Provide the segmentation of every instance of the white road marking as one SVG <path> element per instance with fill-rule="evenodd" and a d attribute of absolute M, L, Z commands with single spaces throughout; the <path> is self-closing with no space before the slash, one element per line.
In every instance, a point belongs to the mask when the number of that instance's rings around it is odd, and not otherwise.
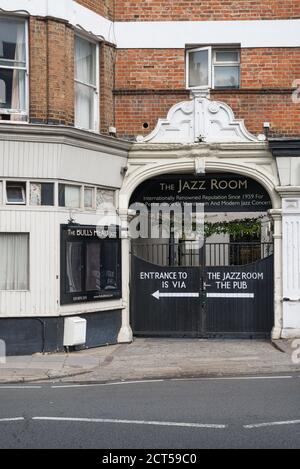
<path fill-rule="evenodd" d="M 300 424 L 300 420 L 291 420 L 287 421 L 279 421 L 255 424 L 243 425 L 244 428 L 248 429 L 266 427 L 271 426 L 290 425 L 296 424 Z"/>
<path fill-rule="evenodd" d="M 254 293 L 207 293 L 207 298 L 254 298 Z"/>
<path fill-rule="evenodd" d="M 222 377 L 184 378 L 156 379 L 158 380 L 146 380 L 126 381 L 107 383 L 80 384 L 60 385 L 52 385 L 51 388 L 56 389 L 73 388 L 90 387 L 117 386 L 121 385 L 142 384 L 156 383 L 172 381 L 191 381 L 228 380 L 248 380 L 271 379 L 290 379 L 294 377 L 290 375 L 284 375 L 282 376 L 257 376 L 235 377 Z"/>
<path fill-rule="evenodd" d="M 270 379 L 290 379 L 294 377 L 290 375 L 284 375 L 282 376 L 252 376 L 232 377 L 217 377 L 197 378 L 173 378 L 169 380 L 171 381 L 196 381 L 223 380 L 249 380 Z"/>
<path fill-rule="evenodd" d="M 204 428 L 221 429 L 225 429 L 228 425 L 220 424 L 212 424 L 190 423 L 175 422 L 153 421 L 125 420 L 117 419 L 105 419 L 89 418 L 55 417 L 33 417 L 32 420 L 49 421 L 57 421 L 78 422 L 101 423 L 123 424 L 144 425 L 164 426 L 185 427 Z"/>
<path fill-rule="evenodd" d="M 0 384 L 0 390 L 3 389 L 40 389 L 43 387 L 41 386 L 23 386 L 25 385 L 17 386 L 18 385 L 14 386 L 1 386 Z"/>
<path fill-rule="evenodd" d="M 14 418 L 2 418 L 1 417 L 0 422 L 4 422 L 17 421 L 25 420 L 24 417 L 18 417 Z"/>
<path fill-rule="evenodd" d="M 108 383 L 103 383 L 83 384 L 62 385 L 52 385 L 51 388 L 55 389 L 64 388 L 91 387 L 112 386 L 117 385 L 136 384 L 153 383 L 166 381 L 163 379 L 158 379 L 156 380 L 145 380 L 137 381 L 139 380 L 133 381 L 124 381 Z"/>

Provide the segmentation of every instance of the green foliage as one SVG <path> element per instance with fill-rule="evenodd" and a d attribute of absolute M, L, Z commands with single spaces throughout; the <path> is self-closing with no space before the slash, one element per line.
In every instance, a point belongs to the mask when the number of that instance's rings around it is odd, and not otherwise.
<path fill-rule="evenodd" d="M 256 218 L 249 218 L 239 219 L 228 221 L 224 221 L 213 223 L 206 222 L 204 228 L 205 239 L 215 234 L 228 234 L 234 237 L 239 237 L 244 235 L 249 236 L 256 236 L 260 234 L 261 228 L 261 216 Z"/>

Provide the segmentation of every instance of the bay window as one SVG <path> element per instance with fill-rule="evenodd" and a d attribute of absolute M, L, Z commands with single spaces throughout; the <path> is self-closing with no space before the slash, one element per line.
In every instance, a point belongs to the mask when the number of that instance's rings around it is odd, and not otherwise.
<path fill-rule="evenodd" d="M 88 130 L 98 130 L 99 126 L 99 73 L 98 48 L 97 44 L 77 36 L 75 39 L 75 126 L 81 128 Z"/>
<path fill-rule="evenodd" d="M 208 88 L 219 89 L 234 89 L 239 88 L 240 82 L 240 54 L 238 49 L 225 48 L 223 49 L 208 47 L 204 47 L 196 49 L 188 50 L 186 56 L 187 88 L 194 88 L 204 89 Z"/>
<path fill-rule="evenodd" d="M 0 120 L 17 121 L 26 121 L 28 116 L 27 113 L 27 104 L 28 100 L 27 93 L 28 65 L 27 60 L 27 38 L 26 21 L 18 18 L 9 18 L 4 16 L 0 17 Z"/>

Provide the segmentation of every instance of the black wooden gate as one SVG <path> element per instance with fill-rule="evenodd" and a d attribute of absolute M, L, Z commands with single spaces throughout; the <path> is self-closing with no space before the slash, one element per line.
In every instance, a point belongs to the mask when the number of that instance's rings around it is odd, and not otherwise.
<path fill-rule="evenodd" d="M 132 255 L 131 286 L 131 323 L 135 335 L 148 336 L 183 337 L 268 337 L 273 326 L 273 245 L 269 243 L 230 243 L 206 244 L 202 249 L 192 249 L 186 242 L 175 244 L 134 244 Z"/>

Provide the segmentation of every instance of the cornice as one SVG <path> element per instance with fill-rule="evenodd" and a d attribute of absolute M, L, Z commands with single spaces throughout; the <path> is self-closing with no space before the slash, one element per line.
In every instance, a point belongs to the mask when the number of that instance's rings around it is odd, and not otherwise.
<path fill-rule="evenodd" d="M 133 143 L 117 138 L 103 135 L 66 126 L 59 126 L 35 124 L 0 124 L 0 140 L 44 143 L 63 144 L 98 151 L 105 152 L 126 158 L 127 154 Z"/>

